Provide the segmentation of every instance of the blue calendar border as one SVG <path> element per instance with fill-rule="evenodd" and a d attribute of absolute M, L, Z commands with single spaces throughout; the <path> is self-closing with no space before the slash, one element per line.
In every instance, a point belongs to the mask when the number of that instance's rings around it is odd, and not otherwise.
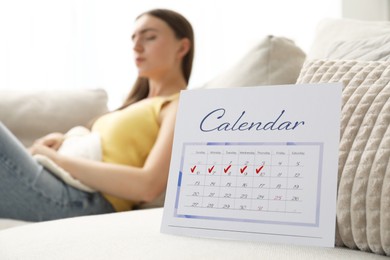
<path fill-rule="evenodd" d="M 203 219 L 210 220 L 229 221 L 238 222 L 255 223 L 270 224 L 283 225 L 298 226 L 319 227 L 320 208 L 321 198 L 321 189 L 323 157 L 323 148 L 324 144 L 321 142 L 189 142 L 183 143 L 182 154 L 180 164 L 180 172 L 179 170 L 177 189 L 175 203 L 174 213 L 174 217 L 180 218 L 193 219 Z M 274 221 L 258 220 L 238 218 L 232 218 L 216 217 L 193 215 L 185 215 L 177 213 L 178 209 L 182 177 L 183 173 L 184 156 L 186 147 L 190 145 L 226 145 L 224 146 L 233 145 L 282 145 L 286 146 L 293 145 L 314 145 L 319 146 L 320 151 L 319 154 L 318 172 L 317 191 L 317 204 L 316 212 L 315 223 L 290 222 Z"/>

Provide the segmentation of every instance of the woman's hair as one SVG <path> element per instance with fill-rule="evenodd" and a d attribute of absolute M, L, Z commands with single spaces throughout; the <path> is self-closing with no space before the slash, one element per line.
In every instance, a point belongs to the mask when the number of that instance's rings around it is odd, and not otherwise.
<path fill-rule="evenodd" d="M 194 56 L 194 35 L 193 30 L 191 25 L 185 17 L 178 13 L 174 11 L 165 9 L 154 9 L 141 14 L 136 19 L 136 20 L 145 15 L 149 15 L 160 19 L 166 23 L 173 31 L 177 39 L 181 39 L 186 38 L 190 41 L 190 47 L 188 53 L 183 57 L 182 64 L 182 72 L 187 84 L 188 84 L 190 77 L 192 69 L 192 65 Z M 130 105 L 147 97 L 149 93 L 149 82 L 147 78 L 138 77 L 134 84 L 132 89 L 122 106 L 118 110 L 122 109 Z"/>

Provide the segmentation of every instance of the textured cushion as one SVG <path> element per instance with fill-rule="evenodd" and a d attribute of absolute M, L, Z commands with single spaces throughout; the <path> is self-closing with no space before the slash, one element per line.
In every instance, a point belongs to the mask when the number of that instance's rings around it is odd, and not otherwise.
<path fill-rule="evenodd" d="M 390 61 L 390 33 L 388 34 L 379 36 L 356 40 L 350 41 L 338 41 L 333 43 L 330 47 L 328 51 L 325 55 L 325 59 L 333 59 L 354 60 L 377 61 L 381 60 L 386 61 Z"/>
<path fill-rule="evenodd" d="M 324 59 L 329 51 L 333 43 L 343 41 L 351 41 L 365 39 L 390 34 L 390 22 L 386 21 L 365 21 L 349 19 L 342 19 L 328 18 L 323 20 L 318 24 L 310 51 L 308 53 L 308 59 Z"/>
<path fill-rule="evenodd" d="M 270 85 L 285 84 L 294 84 L 299 74 L 301 68 L 306 56 L 305 53 L 290 40 L 282 37 L 268 36 L 260 42 L 249 51 L 233 66 L 229 69 L 207 83 L 202 87 L 209 88 L 239 87 L 248 86 Z"/>
<path fill-rule="evenodd" d="M 387 259 L 386 257 L 364 252 L 342 248 L 329 248 L 287 245 L 258 242 L 236 241 L 176 236 L 159 233 L 163 210 L 159 209 L 142 210 L 93 216 L 73 218 L 27 225 L 0 231 L 0 260 L 25 259 L 49 260 L 56 259 L 142 259 L 218 259 L 265 259 L 269 260 L 276 259 L 303 260 L 321 259 L 325 260 L 352 259 Z"/>
<path fill-rule="evenodd" d="M 390 62 L 372 61 L 374 62 L 354 61 L 310 60 L 305 63 L 297 83 L 343 82 L 345 86 L 343 90 L 342 99 L 341 134 L 339 153 L 339 173 L 337 207 L 337 223 L 338 231 L 337 244 L 372 252 L 390 255 L 390 120 Z"/>
<path fill-rule="evenodd" d="M 107 93 L 102 89 L 96 89 L 92 90 L 39 90 L 41 91 L 27 90 L 18 91 L 4 90 L 0 91 L 0 119 L 22 142 L 26 146 L 31 145 L 34 140 L 50 132 L 65 132 L 74 126 L 87 124 L 91 119 L 107 111 Z"/>

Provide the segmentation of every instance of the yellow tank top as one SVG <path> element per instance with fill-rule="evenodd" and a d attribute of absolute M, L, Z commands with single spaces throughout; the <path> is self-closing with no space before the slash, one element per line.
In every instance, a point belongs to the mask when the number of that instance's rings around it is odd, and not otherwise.
<path fill-rule="evenodd" d="M 124 109 L 104 115 L 96 120 L 92 127 L 92 132 L 97 132 L 101 135 L 102 155 L 103 161 L 112 163 L 121 164 L 138 167 L 143 167 L 144 163 L 156 140 L 160 128 L 159 121 L 159 115 L 163 105 L 179 97 L 179 93 L 166 97 L 153 97 L 142 100 Z M 133 202 L 118 198 L 105 194 L 103 194 L 108 201 L 112 204 L 116 211 L 124 211 L 129 210 L 133 207 Z"/>

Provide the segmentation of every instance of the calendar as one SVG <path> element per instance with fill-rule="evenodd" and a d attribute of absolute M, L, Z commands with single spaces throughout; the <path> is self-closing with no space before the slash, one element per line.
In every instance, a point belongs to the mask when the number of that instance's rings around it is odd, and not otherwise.
<path fill-rule="evenodd" d="M 335 233 L 335 205 L 337 177 L 338 136 L 340 112 L 341 84 L 317 84 L 315 85 L 294 85 L 208 90 L 190 90 L 181 92 L 171 164 L 161 232 L 182 235 L 236 239 L 323 246 L 333 246 Z M 329 109 L 323 110 L 329 104 L 333 104 Z"/>

